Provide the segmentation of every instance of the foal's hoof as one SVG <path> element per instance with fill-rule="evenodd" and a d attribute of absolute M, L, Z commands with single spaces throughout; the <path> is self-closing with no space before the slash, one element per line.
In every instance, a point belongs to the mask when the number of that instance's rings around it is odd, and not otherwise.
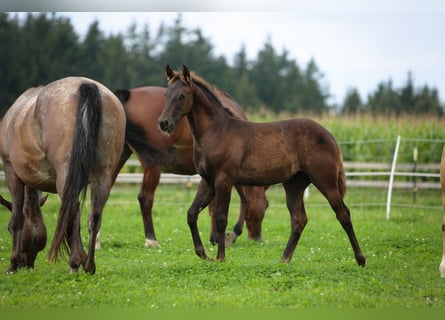
<path fill-rule="evenodd" d="M 365 256 L 361 255 L 358 255 L 356 258 L 357 264 L 362 267 L 365 267 L 366 265 L 366 260 Z"/>
<path fill-rule="evenodd" d="M 146 239 L 145 243 L 145 247 L 150 248 L 159 248 L 160 246 L 157 240 L 147 239 Z"/>
<path fill-rule="evenodd" d="M 237 235 L 233 232 L 226 232 L 225 237 L 225 247 L 229 247 L 234 244 L 237 238 Z"/>

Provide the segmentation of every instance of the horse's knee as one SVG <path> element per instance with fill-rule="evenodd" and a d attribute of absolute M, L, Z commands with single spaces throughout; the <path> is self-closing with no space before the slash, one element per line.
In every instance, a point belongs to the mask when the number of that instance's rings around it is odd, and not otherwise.
<path fill-rule="evenodd" d="M 189 226 L 195 225 L 197 222 L 197 212 L 195 210 L 189 209 L 187 213 L 187 222 Z"/>
<path fill-rule="evenodd" d="M 148 194 L 144 192 L 142 192 L 138 194 L 138 200 L 142 211 L 151 210 L 153 205 L 154 199 L 154 194 Z"/>

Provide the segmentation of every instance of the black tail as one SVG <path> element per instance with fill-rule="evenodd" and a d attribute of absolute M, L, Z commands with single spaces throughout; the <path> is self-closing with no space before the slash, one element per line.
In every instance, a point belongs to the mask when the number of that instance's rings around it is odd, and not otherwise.
<path fill-rule="evenodd" d="M 69 254 L 69 240 L 73 226 L 73 222 L 80 218 L 80 211 L 79 195 L 81 195 L 81 201 L 84 201 L 88 183 L 92 172 L 96 163 L 96 151 L 102 114 L 102 109 L 99 90 L 95 84 L 89 83 L 82 83 L 79 88 L 79 101 L 76 122 L 76 126 L 71 153 L 69 169 L 65 181 L 58 221 L 53 241 L 50 249 L 48 255 L 50 259 L 57 260 L 58 255 L 62 248 Z"/>
<path fill-rule="evenodd" d="M 126 116 L 126 125 L 125 138 L 127 146 L 130 146 L 138 155 L 144 166 L 148 166 L 165 165 L 173 161 L 172 157 L 168 154 L 159 149 L 146 141 L 145 136 L 145 131 L 135 123 L 129 119 L 125 105 L 128 100 L 130 96 L 130 91 L 126 89 L 119 89 L 114 91 L 114 93 L 118 98 L 124 107 L 124 109 Z M 126 152 L 125 147 L 123 152 Z"/>

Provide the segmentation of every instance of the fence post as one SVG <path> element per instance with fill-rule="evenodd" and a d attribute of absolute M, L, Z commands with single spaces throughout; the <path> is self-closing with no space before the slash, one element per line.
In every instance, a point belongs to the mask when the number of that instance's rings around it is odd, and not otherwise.
<path fill-rule="evenodd" d="M 388 221 L 390 217 L 391 202 L 392 194 L 392 192 L 395 171 L 395 170 L 397 159 L 398 151 L 400 143 L 400 139 L 401 139 L 400 135 L 398 135 L 395 148 L 391 169 L 389 180 L 388 191 L 387 201 L 386 212 L 386 217 Z"/>

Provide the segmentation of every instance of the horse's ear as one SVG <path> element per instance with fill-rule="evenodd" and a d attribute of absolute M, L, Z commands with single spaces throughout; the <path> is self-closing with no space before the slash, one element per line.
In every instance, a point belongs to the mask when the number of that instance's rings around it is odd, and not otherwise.
<path fill-rule="evenodd" d="M 40 207 L 44 207 L 43 206 L 47 200 L 49 195 L 48 193 L 47 195 L 41 198 L 40 199 L 40 203 L 39 201 Z"/>
<path fill-rule="evenodd" d="M 10 211 L 12 212 L 12 203 L 5 199 L 0 195 L 0 204 L 2 205 Z"/>
<path fill-rule="evenodd" d="M 174 73 L 173 71 L 167 63 L 165 73 L 166 73 L 167 79 L 168 80 L 169 80 L 174 77 Z"/>
<path fill-rule="evenodd" d="M 190 72 L 187 66 L 185 65 L 183 65 L 183 75 L 186 82 L 190 84 L 191 83 L 191 79 Z"/>

